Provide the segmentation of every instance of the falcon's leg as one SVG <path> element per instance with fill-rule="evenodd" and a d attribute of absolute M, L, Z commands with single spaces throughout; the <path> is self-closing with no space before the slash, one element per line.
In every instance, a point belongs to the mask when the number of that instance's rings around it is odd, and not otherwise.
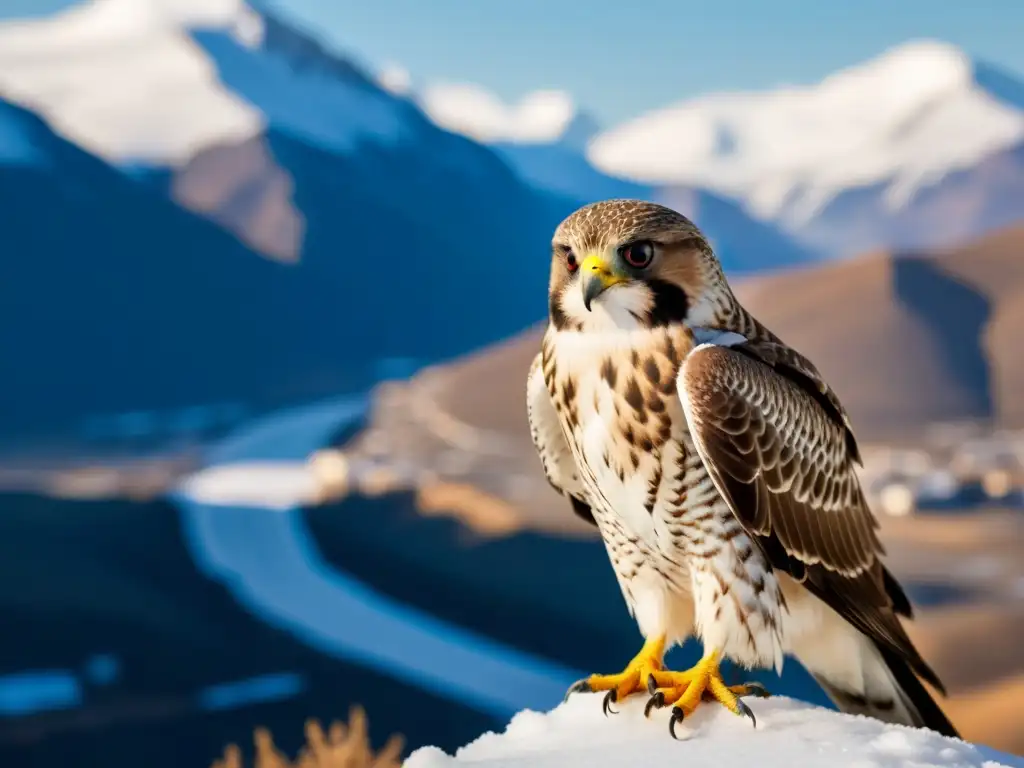
<path fill-rule="evenodd" d="M 720 671 L 717 653 L 713 651 L 700 660 L 692 669 L 682 672 L 656 671 L 651 674 L 647 684 L 651 695 L 646 710 L 648 714 L 652 708 L 672 706 L 672 715 L 670 721 L 670 731 L 674 737 L 676 724 L 694 712 L 702 701 L 717 701 L 735 714 L 749 717 L 756 727 L 756 720 L 750 708 L 742 701 L 741 697 L 751 695 L 767 698 L 768 692 L 759 683 L 731 686 L 726 685 Z"/>
<path fill-rule="evenodd" d="M 662 670 L 665 647 L 664 635 L 647 639 L 638 654 L 631 660 L 622 673 L 611 675 L 593 675 L 577 682 L 566 692 L 566 699 L 573 693 L 607 691 L 603 705 L 606 715 L 610 710 L 609 705 L 613 702 L 620 701 L 632 694 L 646 690 L 650 676 Z"/>

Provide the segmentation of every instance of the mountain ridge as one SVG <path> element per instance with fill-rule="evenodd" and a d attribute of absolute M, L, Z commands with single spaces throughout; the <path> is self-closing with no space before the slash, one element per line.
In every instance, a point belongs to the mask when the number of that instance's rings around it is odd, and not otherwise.
<path fill-rule="evenodd" d="M 285 168 L 300 171 L 305 185 L 294 191 L 308 234 L 300 263 L 263 259 L 221 227 L 172 203 L 158 187 L 168 179 L 140 183 L 55 134 L 39 116 L 0 100 L 0 113 L 34 149 L 35 160 L 0 164 L 0 203 L 8 214 L 4 240 L 11 254 L 0 269 L 0 354 L 17 363 L 6 382 L 8 396 L 0 407 L 0 423 L 9 436 L 28 429 L 69 428 L 91 413 L 154 409 L 230 399 L 268 405 L 366 387 L 380 362 L 397 357 L 432 363 L 514 333 L 543 314 L 544 264 L 508 273 L 505 260 L 545 248 L 560 213 L 537 198 L 491 153 L 461 137 L 434 131 L 400 156 L 369 148 L 354 158 L 332 154 L 283 134 L 269 133 L 267 147 Z M 484 196 L 473 178 L 458 180 L 415 161 L 432 146 L 442 151 L 450 143 L 461 152 L 480 153 L 471 169 L 488 180 Z M 380 262 L 377 233 L 402 233 L 393 264 Z M 479 258 L 475 245 L 486 232 L 501 238 L 487 258 Z M 413 200 L 399 198 L 379 174 L 383 168 L 389 180 L 404 178 Z M 61 227 L 52 226 L 53 211 L 60 211 Z M 364 287 L 387 284 L 387 294 Z M 517 227 L 518 216 L 536 225 Z M 408 320 L 418 317 L 413 334 Z"/>
<path fill-rule="evenodd" d="M 302 174 L 281 166 L 267 149 L 269 135 L 287 135 L 338 156 L 381 155 L 403 156 L 430 136 L 431 151 L 417 155 L 418 173 L 449 175 L 487 185 L 492 152 L 541 200 L 538 204 L 561 215 L 595 198 L 595 190 L 648 197 L 619 179 L 604 178 L 583 159 L 584 146 L 599 127 L 561 91 L 538 91 L 514 107 L 505 107 L 473 87 L 439 86 L 414 94 L 379 73 L 376 78 L 290 23 L 240 0 L 217 0 L 208 6 L 195 0 L 143 0 L 123 14 L 126 0 L 91 0 L 43 21 L 0 25 L 0 91 L 41 115 L 62 135 L 136 176 L 157 180 L 176 202 L 217 222 L 256 250 L 287 263 L 299 262 L 309 230 L 295 199 L 303 185 Z M 722 242 L 723 257 L 748 270 L 810 260 L 812 254 L 770 225 L 756 222 L 719 194 L 686 191 L 692 209 L 713 211 L 704 227 Z M 462 130 L 430 107 L 447 101 L 473 104 L 472 122 L 491 135 L 463 126 Z M 113 94 L 106 85 L 114 68 L 134 74 Z M 513 121 L 517 141 L 494 141 L 494 132 Z M 50 51 L 50 65 L 40 70 L 35 57 L 38 49 Z M 142 95 L 156 87 L 165 92 L 155 107 Z M 229 169 L 230 180 L 220 180 L 202 165 Z M 552 159 L 565 178 L 537 171 Z M 398 197 L 402 194 L 400 174 L 393 182 Z M 527 153 L 548 153 L 538 160 Z"/>

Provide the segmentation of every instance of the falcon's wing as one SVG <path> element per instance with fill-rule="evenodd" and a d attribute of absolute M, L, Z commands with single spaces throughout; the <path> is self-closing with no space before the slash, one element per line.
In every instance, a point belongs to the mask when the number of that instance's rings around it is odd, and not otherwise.
<path fill-rule="evenodd" d="M 581 482 L 573 456 L 564 435 L 544 379 L 540 352 L 531 364 L 527 382 L 527 409 L 532 439 L 549 483 L 560 493 L 568 497 L 576 514 L 586 521 L 596 525 Z"/>
<path fill-rule="evenodd" d="M 942 684 L 917 653 L 896 615 L 910 615 L 910 604 L 901 587 L 881 563 L 882 546 L 876 534 L 877 523 L 866 502 L 854 466 L 860 460 L 844 409 L 810 362 L 780 343 L 746 342 L 733 347 L 702 345 L 689 355 L 678 376 L 678 390 L 695 445 L 718 491 L 761 547 L 773 567 L 792 576 L 883 649 L 905 660 L 917 673 L 942 691 Z"/>

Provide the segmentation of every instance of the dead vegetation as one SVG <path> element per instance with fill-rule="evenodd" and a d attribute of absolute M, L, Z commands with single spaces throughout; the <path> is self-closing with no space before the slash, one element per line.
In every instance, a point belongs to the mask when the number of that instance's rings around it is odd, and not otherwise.
<path fill-rule="evenodd" d="M 254 731 L 255 757 L 251 768 L 400 768 L 404 739 L 399 735 L 392 735 L 380 752 L 374 754 L 369 738 L 368 725 L 365 711 L 356 705 L 350 711 L 348 725 L 335 720 L 325 732 L 317 720 L 308 720 L 305 729 L 306 743 L 300 750 L 298 755 L 293 762 L 277 748 L 269 731 L 263 727 Z M 231 744 L 225 748 L 223 756 L 212 764 L 210 768 L 245 768 L 242 751 L 237 745 Z"/>

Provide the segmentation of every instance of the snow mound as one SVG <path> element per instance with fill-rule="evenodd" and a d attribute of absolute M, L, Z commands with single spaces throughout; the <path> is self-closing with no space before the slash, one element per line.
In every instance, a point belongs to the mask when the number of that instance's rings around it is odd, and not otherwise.
<path fill-rule="evenodd" d="M 759 720 L 755 730 L 748 719 L 738 717 L 715 705 L 705 705 L 690 719 L 676 728 L 680 741 L 673 740 L 668 731 L 668 711 L 654 712 L 649 720 L 643 717 L 644 697 L 636 697 L 618 706 L 619 714 L 607 717 L 602 714 L 599 694 L 578 694 L 547 714 L 526 710 L 515 715 L 503 734 L 488 733 L 458 750 L 453 758 L 434 746 L 416 750 L 404 764 L 405 768 L 441 768 L 468 763 L 484 763 L 495 766 L 598 766 L 602 768 L 662 765 L 768 767 L 813 766 L 872 768 L 950 766 L 988 768 L 1024 768 L 1023 759 L 919 729 L 888 725 L 864 717 L 844 715 L 783 697 L 755 701 L 752 706 Z"/>
<path fill-rule="evenodd" d="M 799 225 L 806 222 L 846 189 L 884 184 L 886 205 L 897 210 L 920 189 L 937 181 L 951 171 L 970 168 L 986 157 L 1024 141 L 1024 88 L 987 88 L 989 67 L 975 63 L 963 51 L 944 43 L 924 40 L 908 42 L 862 64 L 838 72 L 813 85 L 786 87 L 767 92 L 710 94 L 640 116 L 597 137 L 589 146 L 588 157 L 600 170 L 642 182 L 696 185 L 742 200 L 758 217 Z"/>

